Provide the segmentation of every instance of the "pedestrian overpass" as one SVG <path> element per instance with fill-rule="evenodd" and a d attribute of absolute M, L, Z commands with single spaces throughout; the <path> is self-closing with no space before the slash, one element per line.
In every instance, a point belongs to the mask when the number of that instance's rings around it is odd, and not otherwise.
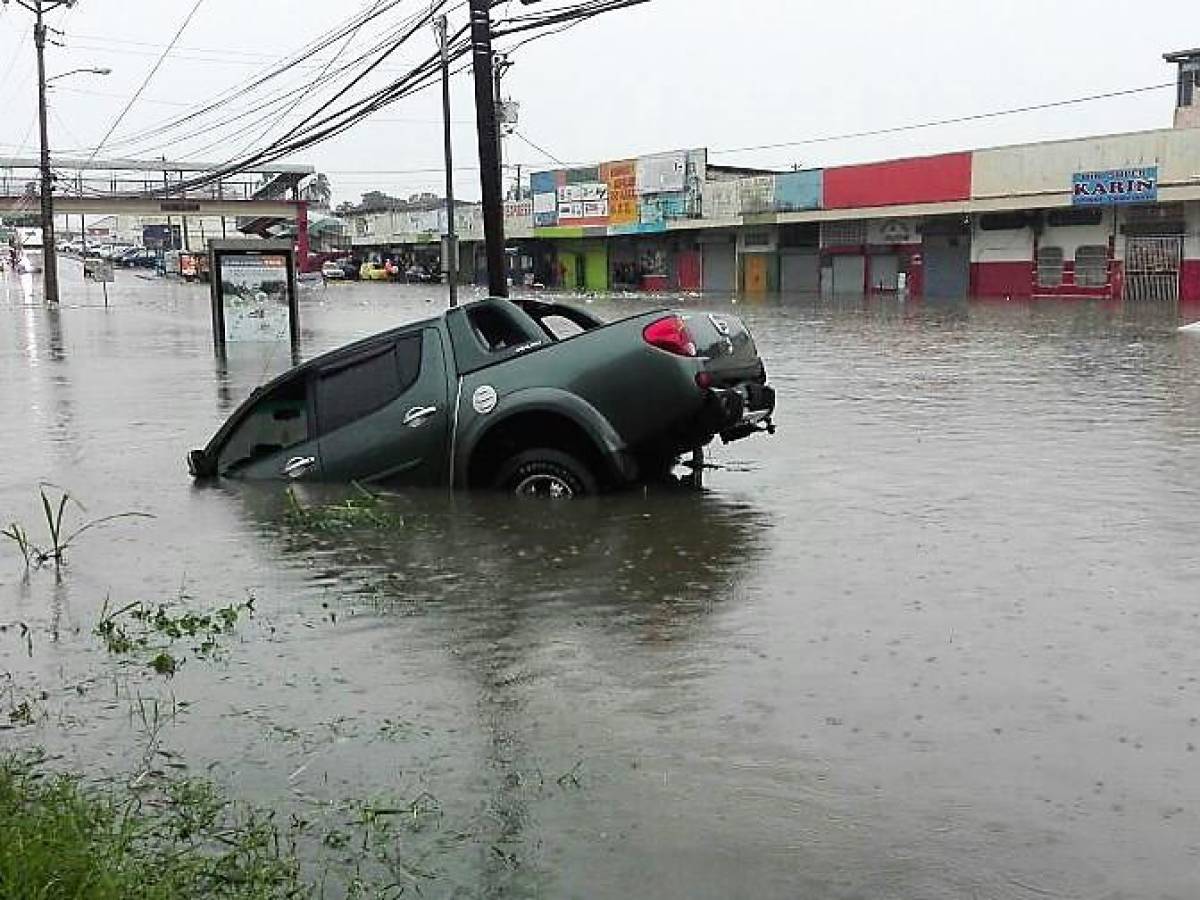
<path fill-rule="evenodd" d="M 265 237 L 279 224 L 294 226 L 301 261 L 308 258 L 308 205 L 300 186 L 317 172 L 312 166 L 297 164 L 275 164 L 247 168 L 199 188 L 188 183 L 219 169 L 223 164 L 190 160 L 80 159 L 57 157 L 50 159 L 54 179 L 53 206 L 55 216 L 88 215 L 180 218 L 186 232 L 188 218 L 220 217 L 223 231 L 231 218 L 236 231 Z M 0 157 L 0 215 L 35 215 L 40 208 L 40 160 L 36 157 Z"/>

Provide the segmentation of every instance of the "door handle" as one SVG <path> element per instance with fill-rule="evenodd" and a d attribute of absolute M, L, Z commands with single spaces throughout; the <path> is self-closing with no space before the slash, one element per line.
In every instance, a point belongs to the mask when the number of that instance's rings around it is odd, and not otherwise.
<path fill-rule="evenodd" d="M 404 425 L 412 428 L 416 428 L 422 425 L 432 416 L 437 413 L 437 408 L 433 406 L 425 407 L 412 407 L 405 415 L 403 421 Z"/>
<path fill-rule="evenodd" d="M 316 462 L 316 458 L 311 456 L 305 457 L 294 457 L 288 460 L 283 469 L 283 474 L 290 478 L 295 479 L 302 477 Z"/>

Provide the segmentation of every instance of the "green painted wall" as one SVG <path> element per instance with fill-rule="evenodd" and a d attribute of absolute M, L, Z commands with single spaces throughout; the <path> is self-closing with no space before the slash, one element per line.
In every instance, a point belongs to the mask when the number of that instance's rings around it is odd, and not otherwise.
<path fill-rule="evenodd" d="M 585 288 L 590 291 L 606 291 L 609 287 L 609 276 L 608 253 L 606 243 L 599 243 L 598 245 L 590 246 L 585 250 Z"/>

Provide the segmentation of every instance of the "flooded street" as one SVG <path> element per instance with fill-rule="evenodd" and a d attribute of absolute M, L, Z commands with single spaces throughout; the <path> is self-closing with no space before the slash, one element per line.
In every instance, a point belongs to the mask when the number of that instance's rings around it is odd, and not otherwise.
<path fill-rule="evenodd" d="M 12 541 L 0 547 L 0 723 L 0 745 L 43 745 L 68 766 L 96 774 L 137 772 L 145 759 L 215 780 L 246 800 L 283 811 L 352 812 L 356 803 L 402 805 L 415 823 L 400 841 L 406 879 L 425 896 L 951 898 L 1192 898 L 1200 876 L 1200 337 L 1179 333 L 1176 310 L 1080 302 L 942 303 L 873 299 L 604 298 L 588 303 L 607 318 L 662 304 L 737 312 L 750 324 L 779 397 L 778 434 L 714 448 L 705 492 L 623 495 L 561 505 L 515 503 L 503 497 L 417 492 L 388 499 L 386 519 L 337 521 L 298 514 L 280 486 L 194 486 L 183 464 L 255 385 L 288 366 L 286 349 L 240 344 L 223 367 L 213 359 L 207 289 L 119 273 L 107 310 L 98 285 L 81 286 L 77 263 L 63 261 L 63 306 L 26 305 L 11 281 L 0 294 L 0 519 L 44 535 L 39 483 L 60 486 L 87 509 L 67 512 L 72 523 L 135 510 L 155 517 L 113 520 L 79 536 L 58 579 L 50 566 L 28 573 Z M 255 607 L 210 659 L 190 653 L 170 679 L 108 652 L 93 632 L 106 608 L 184 602 L 210 609 L 248 601 Z M 334 283 L 301 294 L 303 356 L 442 309 L 441 288 Z M 305 507 L 343 501 L 345 492 L 302 489 Z M 25 698 L 35 714 L 10 715 Z"/>

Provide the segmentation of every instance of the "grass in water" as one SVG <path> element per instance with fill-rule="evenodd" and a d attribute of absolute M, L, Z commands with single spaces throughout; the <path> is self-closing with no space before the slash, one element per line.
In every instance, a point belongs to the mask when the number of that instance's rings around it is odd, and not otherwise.
<path fill-rule="evenodd" d="M 381 497 L 369 491 L 356 482 L 351 482 L 355 494 L 340 503 L 306 507 L 302 505 L 291 486 L 287 490 L 287 507 L 285 518 L 290 524 L 311 530 L 324 531 L 336 531 L 363 528 L 389 529 L 402 527 L 404 523 L 403 517 L 391 510 Z"/>
<path fill-rule="evenodd" d="M 27 529 L 19 523 L 13 522 L 5 529 L 0 530 L 0 535 L 15 543 L 28 568 L 38 568 L 52 561 L 57 566 L 64 562 L 66 552 L 73 542 L 85 532 L 102 524 L 119 519 L 136 517 L 153 518 L 152 514 L 140 512 L 124 512 L 87 521 L 73 530 L 67 530 L 64 519 L 72 503 L 81 511 L 85 508 L 65 491 L 61 491 L 55 501 L 51 499 L 44 484 L 39 490 L 49 543 L 44 546 L 34 541 Z"/>
<path fill-rule="evenodd" d="M 0 759 L 0 900 L 49 900 L 68 897 L 92 900 L 189 900 L 196 897 L 223 900 L 269 900 L 313 896 L 302 878 L 293 843 L 265 814 L 243 811 L 220 798 L 212 787 L 200 781 L 170 783 L 157 798 L 87 786 L 77 778 L 44 772 L 36 758 L 11 756 Z"/>

